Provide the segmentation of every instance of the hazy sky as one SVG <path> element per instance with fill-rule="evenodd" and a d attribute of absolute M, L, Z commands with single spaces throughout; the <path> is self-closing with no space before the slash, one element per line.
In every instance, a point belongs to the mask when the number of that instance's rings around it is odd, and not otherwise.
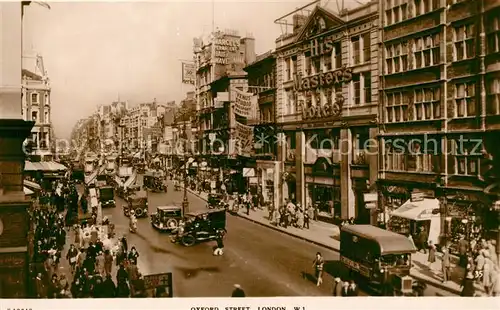
<path fill-rule="evenodd" d="M 262 53 L 274 48 L 274 41 L 281 33 L 281 27 L 273 23 L 275 19 L 311 1 L 253 0 L 224 2 L 200 1 L 166 1 L 159 2 L 50 2 L 51 10 L 33 4 L 26 9 L 24 20 L 24 51 L 36 51 L 41 54 L 52 85 L 52 119 L 57 137 L 66 138 L 78 119 L 90 115 L 98 105 L 110 103 L 118 97 L 131 103 L 149 102 L 156 98 L 160 102 L 171 100 L 181 100 L 190 87 L 181 83 L 181 59 L 192 59 L 192 48 L 193 38 L 212 31 L 212 4 L 215 9 L 215 25 L 222 29 L 230 28 L 239 30 L 241 34 L 252 33 L 256 40 L 256 53 Z"/>

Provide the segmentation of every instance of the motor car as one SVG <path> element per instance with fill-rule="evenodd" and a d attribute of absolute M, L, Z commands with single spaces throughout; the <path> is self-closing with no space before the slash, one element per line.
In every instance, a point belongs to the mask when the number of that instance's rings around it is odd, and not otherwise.
<path fill-rule="evenodd" d="M 158 206 L 155 213 L 150 214 L 151 221 L 151 225 L 156 229 L 160 231 L 170 232 L 178 228 L 179 222 L 183 219 L 182 214 L 182 207 L 174 205 L 170 205 L 166 206 Z"/>
<path fill-rule="evenodd" d="M 143 180 L 144 187 L 152 191 L 157 192 L 165 192 L 167 189 L 164 182 L 164 178 L 162 174 L 154 171 L 149 171 L 144 174 Z"/>
<path fill-rule="evenodd" d="M 171 236 L 171 241 L 175 243 L 179 243 L 187 247 L 195 245 L 195 244 L 216 239 L 218 235 L 225 236 L 227 232 L 226 227 L 226 210 L 208 210 L 206 211 L 190 212 L 185 214 L 184 219 L 184 226 L 182 230 L 177 230 L 176 234 Z"/>
<path fill-rule="evenodd" d="M 220 203 L 223 199 L 223 194 L 219 193 L 209 193 L 207 201 L 209 209 L 210 208 L 214 208 L 218 207 Z"/>
<path fill-rule="evenodd" d="M 116 207 L 116 205 L 114 197 L 114 188 L 111 186 L 103 186 L 99 187 L 99 202 L 101 203 L 101 207 L 103 208 L 110 207 Z"/>
<path fill-rule="evenodd" d="M 139 218 L 148 216 L 148 201 L 147 192 L 143 191 L 139 191 L 127 197 L 127 204 L 122 206 L 123 212 L 125 216 L 129 217 L 132 210 L 133 210 L 136 217 Z"/>

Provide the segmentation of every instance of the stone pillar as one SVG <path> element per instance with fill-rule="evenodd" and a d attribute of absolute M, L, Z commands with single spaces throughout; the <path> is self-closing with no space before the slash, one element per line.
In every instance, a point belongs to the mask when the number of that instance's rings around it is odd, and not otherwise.
<path fill-rule="evenodd" d="M 301 204 L 303 207 L 305 204 L 305 177 L 304 164 L 306 148 L 306 144 L 305 133 L 302 131 L 297 131 L 296 134 L 296 158 L 295 156 L 296 162 L 296 202 Z"/>
<path fill-rule="evenodd" d="M 279 208 L 281 204 L 282 199 L 281 198 L 281 189 L 280 185 L 282 181 L 281 174 L 282 176 L 282 171 L 280 168 L 280 162 L 278 161 L 274 161 L 276 162 L 273 162 L 274 167 L 273 168 L 274 172 L 273 177 L 273 191 L 274 189 L 273 196 L 273 204 L 275 208 Z"/>
<path fill-rule="evenodd" d="M 355 195 L 352 184 L 351 171 L 350 163 L 352 163 L 353 153 L 353 149 L 352 136 L 350 128 L 343 128 L 340 135 L 341 139 L 340 138 L 341 143 L 340 147 L 341 153 L 340 169 L 341 189 L 341 219 L 348 219 L 356 216 L 355 203 Z"/>
<path fill-rule="evenodd" d="M 21 49 L 22 38 L 21 27 L 21 2 L 5 2 L 0 4 L 0 30 L 1 34 L 0 59 L 0 121 L 0 298 L 28 298 L 29 269 L 28 238 L 29 220 L 27 210 L 30 206 L 31 202 L 25 198 L 23 187 L 23 174 L 25 155 L 23 148 L 23 143 L 30 133 L 34 123 L 23 121 L 21 111 L 22 106 L 21 97 Z"/>

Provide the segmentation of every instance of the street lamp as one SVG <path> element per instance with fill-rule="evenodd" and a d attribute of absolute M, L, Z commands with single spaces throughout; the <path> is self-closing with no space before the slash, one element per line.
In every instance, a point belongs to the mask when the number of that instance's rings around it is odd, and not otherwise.
<path fill-rule="evenodd" d="M 189 157 L 188 151 L 187 130 L 187 125 L 188 124 L 184 123 L 184 136 L 186 140 L 185 144 L 184 159 L 185 157 L 184 178 L 184 195 L 182 204 L 183 216 L 189 211 L 189 203 L 187 193 L 187 185 L 188 187 L 187 176 L 188 168 L 194 159 Z"/>

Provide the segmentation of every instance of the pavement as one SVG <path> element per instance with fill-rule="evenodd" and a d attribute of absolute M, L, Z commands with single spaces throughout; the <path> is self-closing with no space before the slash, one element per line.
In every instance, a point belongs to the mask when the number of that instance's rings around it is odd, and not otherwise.
<path fill-rule="evenodd" d="M 311 221 L 309 229 L 300 229 L 293 227 L 284 228 L 273 225 L 268 219 L 268 212 L 264 210 L 255 209 L 257 210 L 251 210 L 248 216 L 244 210 L 240 210 L 237 215 L 242 218 L 282 233 L 310 243 L 320 247 L 328 249 L 335 252 L 339 252 L 340 246 L 339 236 L 340 232 L 339 227 L 333 224 L 316 221 Z M 429 266 L 427 262 L 427 254 L 418 252 L 412 256 L 412 264 L 411 275 L 415 278 L 426 283 L 431 286 L 436 288 L 449 294 L 460 295 L 461 291 L 460 283 L 464 272 L 462 268 L 453 266 L 452 276 L 451 281 L 444 283 L 442 281 L 441 262 L 440 264 L 441 253 L 437 253 L 437 261 L 433 264 Z M 205 201 L 207 200 L 208 193 L 203 192 L 199 193 L 188 189 L 190 193 Z M 484 294 L 484 289 L 478 284 L 476 284 L 476 291 L 480 294 Z"/>

